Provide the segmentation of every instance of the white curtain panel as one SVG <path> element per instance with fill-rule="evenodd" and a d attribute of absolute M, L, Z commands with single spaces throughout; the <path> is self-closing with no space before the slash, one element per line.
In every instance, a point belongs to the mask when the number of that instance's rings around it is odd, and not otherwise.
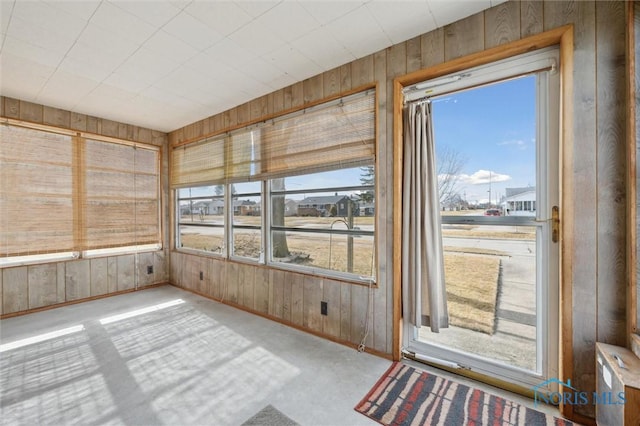
<path fill-rule="evenodd" d="M 409 308 L 408 319 L 417 326 L 429 326 L 434 333 L 448 326 L 448 315 L 444 274 L 444 264 L 440 220 L 438 184 L 435 160 L 435 146 L 433 134 L 431 102 L 415 102 L 407 105 L 404 111 L 404 145 L 403 149 L 404 165 L 403 173 L 402 272 L 403 286 L 405 290 Z"/>

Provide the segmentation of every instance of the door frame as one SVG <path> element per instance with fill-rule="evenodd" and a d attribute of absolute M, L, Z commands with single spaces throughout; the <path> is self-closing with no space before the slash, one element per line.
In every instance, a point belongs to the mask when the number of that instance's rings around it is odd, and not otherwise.
<path fill-rule="evenodd" d="M 512 57 L 530 51 L 558 44 L 560 53 L 560 84 L 561 88 L 559 149 L 560 221 L 561 225 L 573 216 L 573 180 L 572 176 L 573 156 L 573 25 L 567 25 L 549 31 L 449 61 L 395 78 L 393 84 L 393 174 L 394 189 L 393 202 L 394 206 L 393 227 L 393 335 L 392 358 L 398 362 L 402 357 L 401 348 L 403 339 L 402 296 L 402 250 L 402 217 L 399 213 L 402 209 L 403 121 L 402 123 L 403 90 L 406 86 Z M 572 274 L 573 230 L 571 226 L 560 226 L 559 266 L 560 311 L 559 316 L 559 379 L 571 378 L 573 374 L 572 307 Z M 573 417 L 572 405 L 561 403 L 560 410 L 565 417 Z M 493 383 L 512 389 L 508 383 Z"/>

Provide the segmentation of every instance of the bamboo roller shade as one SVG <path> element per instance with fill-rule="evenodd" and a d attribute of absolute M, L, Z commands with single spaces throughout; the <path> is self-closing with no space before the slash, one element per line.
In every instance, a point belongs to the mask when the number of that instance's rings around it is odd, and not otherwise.
<path fill-rule="evenodd" d="M 13 256 L 75 251 L 159 243 L 160 224 L 159 213 L 159 151 L 129 144 L 100 141 L 25 127 L 2 124 L 0 128 L 0 256 Z"/>
<path fill-rule="evenodd" d="M 367 93 L 348 98 L 336 103 L 300 113 L 296 113 L 244 130 L 175 148 L 172 153 L 172 168 L 171 181 L 172 187 L 179 187 L 225 181 L 234 182 L 269 178 L 350 167 L 373 162 L 375 158 L 375 93 Z"/>

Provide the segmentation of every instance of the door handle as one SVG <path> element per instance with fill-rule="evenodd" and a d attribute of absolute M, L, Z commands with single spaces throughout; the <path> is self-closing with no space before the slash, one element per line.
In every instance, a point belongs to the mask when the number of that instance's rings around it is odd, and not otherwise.
<path fill-rule="evenodd" d="M 560 226 L 559 207 L 557 206 L 553 206 L 552 209 L 552 240 L 555 244 L 559 241 L 560 231 Z"/>

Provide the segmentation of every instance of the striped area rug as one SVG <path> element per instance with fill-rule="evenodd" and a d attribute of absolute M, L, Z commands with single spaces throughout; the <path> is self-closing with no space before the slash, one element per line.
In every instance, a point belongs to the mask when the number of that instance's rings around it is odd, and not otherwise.
<path fill-rule="evenodd" d="M 557 418 L 508 400 L 414 368 L 405 364 L 395 362 L 359 404 L 354 409 L 384 425 L 444 425 L 448 426 L 463 425 L 524 425 L 528 426 L 541 425 L 570 426 L 572 422 Z"/>

